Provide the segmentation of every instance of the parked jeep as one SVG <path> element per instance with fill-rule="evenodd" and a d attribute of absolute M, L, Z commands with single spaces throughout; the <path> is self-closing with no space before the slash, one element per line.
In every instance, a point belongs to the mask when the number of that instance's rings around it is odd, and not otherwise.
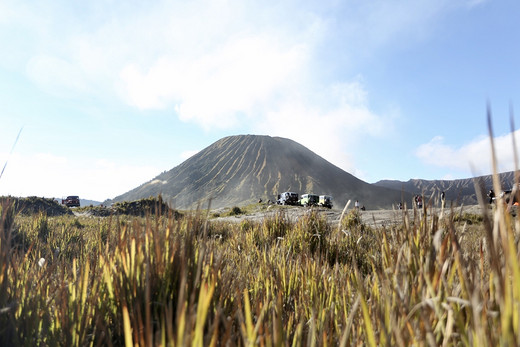
<path fill-rule="evenodd" d="M 278 196 L 277 204 L 282 205 L 297 205 L 298 203 L 298 194 L 293 192 L 284 192 L 279 195 Z"/>
<path fill-rule="evenodd" d="M 68 207 L 80 207 L 80 201 L 79 196 L 67 196 L 67 198 L 66 199 L 62 199 L 62 204 L 66 205 Z"/>
<path fill-rule="evenodd" d="M 317 206 L 319 202 L 319 196 L 314 194 L 303 194 L 298 202 L 299 205 L 304 206 Z"/>
<path fill-rule="evenodd" d="M 320 195 L 318 205 L 324 207 L 326 207 L 330 209 L 333 207 L 332 200 L 332 196 L 324 195 Z"/>

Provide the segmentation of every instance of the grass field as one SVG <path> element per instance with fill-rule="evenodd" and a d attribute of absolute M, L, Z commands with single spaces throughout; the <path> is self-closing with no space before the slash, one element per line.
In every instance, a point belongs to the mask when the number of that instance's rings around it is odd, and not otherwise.
<path fill-rule="evenodd" d="M 12 202 L 4 201 L 1 207 L 0 242 L 0 345 L 162 345 L 249 345 L 269 346 L 358 345 L 490 345 L 520 345 L 520 272 L 518 248 L 519 221 L 499 205 L 491 214 L 461 216 L 452 211 L 430 215 L 428 207 L 403 217 L 402 223 L 375 228 L 364 224 L 356 211 L 347 210 L 338 225 L 332 225 L 313 209 L 295 223 L 281 210 L 259 222 L 245 220 L 240 223 L 212 221 L 208 213 L 197 212 L 175 215 L 158 210 L 145 216 L 80 217 L 72 216 L 51 217 L 41 213 L 25 215 L 15 212 Z"/>

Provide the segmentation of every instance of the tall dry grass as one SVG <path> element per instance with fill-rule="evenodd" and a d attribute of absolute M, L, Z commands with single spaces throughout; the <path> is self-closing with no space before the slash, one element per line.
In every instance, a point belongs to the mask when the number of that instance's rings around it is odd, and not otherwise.
<path fill-rule="evenodd" d="M 466 227 L 450 213 L 443 219 L 425 209 L 422 214 L 402 211 L 402 223 L 375 228 L 363 224 L 357 211 L 350 211 L 344 217 L 339 231 L 314 210 L 296 222 L 289 220 L 283 209 L 267 217 L 263 222 L 221 223 L 208 221 L 204 215 L 196 214 L 180 219 L 164 216 L 102 218 L 50 217 L 40 214 L 29 217 L 15 215 L 8 202 L 2 205 L 0 255 L 0 344 L 7 345 L 349 345 L 510 345 L 519 344 L 520 272 L 518 261 L 518 222 L 500 207 L 485 215 L 471 241 L 467 239 Z M 46 259 L 42 267 L 37 262 L 42 258 Z"/>
<path fill-rule="evenodd" d="M 444 211 L 440 214 L 426 203 L 422 211 L 396 211 L 401 222 L 376 228 L 364 224 L 355 209 L 346 211 L 339 225 L 330 225 L 316 209 L 296 221 L 290 220 L 283 209 L 270 214 L 261 222 L 222 223 L 210 220 L 200 212 L 179 218 L 158 213 L 144 217 L 85 218 L 17 215 L 8 201 L 1 204 L 0 243 L 0 345 L 158 345 L 162 346 L 253 345 L 265 346 L 364 345 L 376 346 L 443 345 L 520 345 L 520 274 L 518 240 L 520 222 L 509 213 L 507 204 L 499 200 L 493 210 L 483 202 L 481 187 L 475 182 L 482 206 L 482 218 L 461 217 L 460 211 Z"/>

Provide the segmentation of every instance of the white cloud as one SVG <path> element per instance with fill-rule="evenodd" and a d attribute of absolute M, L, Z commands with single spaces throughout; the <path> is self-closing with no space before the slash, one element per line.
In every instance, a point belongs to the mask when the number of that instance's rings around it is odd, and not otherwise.
<path fill-rule="evenodd" d="M 287 101 L 276 110 L 267 113 L 266 118 L 256 122 L 255 127 L 262 133 L 267 133 L 292 139 L 305 146 L 332 163 L 357 176 L 362 175 L 357 170 L 354 160 L 353 155 L 363 147 L 365 141 L 370 141 L 371 138 L 385 136 L 385 132 L 391 131 L 391 120 L 372 112 L 369 107 L 367 93 L 363 86 L 358 80 L 354 82 L 335 85 L 324 90 L 318 95 L 302 95 Z"/>
<path fill-rule="evenodd" d="M 412 36 L 432 26 L 432 22 L 450 8 L 453 1 L 435 0 L 414 2 L 388 1 L 383 0 L 360 4 L 336 2 L 315 3 L 285 2 L 264 2 L 258 3 L 233 0 L 216 1 L 195 1 L 185 2 L 151 1 L 142 4 L 135 2 L 98 2 L 77 4 L 68 2 L 43 1 L 29 6 L 14 2 L 0 3 L 0 23 L 5 22 L 33 35 L 35 41 L 32 53 L 36 56 L 43 54 L 65 61 L 82 71 L 95 74 L 97 78 L 104 79 L 103 73 L 111 75 L 107 88 L 113 88 L 119 81 L 120 72 L 135 66 L 142 76 L 150 77 L 163 66 L 168 72 L 172 62 L 181 70 L 202 62 L 201 77 L 213 72 L 203 68 L 212 64 L 223 72 L 244 72 L 257 78 L 267 72 L 266 77 L 272 78 L 273 72 L 269 65 L 292 68 L 284 58 L 284 54 L 303 44 L 308 45 L 311 50 L 310 54 L 317 54 L 323 49 L 328 52 L 327 44 L 332 40 L 353 51 L 352 57 L 361 46 L 374 48 L 398 41 L 406 42 L 403 36 Z M 130 86 L 129 95 L 136 105 L 149 107 L 150 103 L 137 97 Z M 485 0 L 459 0 L 454 3 L 479 3 Z M 250 66 L 260 66 L 254 72 L 249 71 Z M 203 61 L 205 57 L 216 60 L 212 62 Z M 343 60 L 330 60 L 342 65 Z M 194 76 L 193 68 L 187 72 Z"/>
<path fill-rule="evenodd" d="M 477 174 L 488 174 L 492 172 L 492 162 L 491 147 L 489 137 L 481 136 L 464 145 L 457 147 L 446 144 L 443 137 L 437 136 L 428 142 L 419 146 L 415 153 L 417 157 L 425 163 L 431 165 L 450 169 L 471 174 L 471 167 L 475 168 Z M 498 166 L 498 170 L 501 172 L 514 170 L 514 157 L 511 133 L 506 135 L 498 136 L 494 138 L 496 155 Z M 520 129 L 515 132 L 515 137 L 518 145 L 520 137 Z"/>
<path fill-rule="evenodd" d="M 315 64 L 319 65 L 324 57 L 335 65 L 327 67 L 342 72 L 345 61 L 343 54 L 352 59 L 362 46 L 374 50 L 398 39 L 403 43 L 402 35 L 414 35 L 426 26 L 447 7 L 446 1 L 422 1 L 413 5 L 392 1 L 377 1 L 368 5 L 332 3 L 306 4 L 291 2 L 257 4 L 231 0 L 177 2 L 157 1 L 147 2 L 146 6 L 135 3 L 87 3 L 78 8 L 67 3 L 46 2 L 35 10 L 28 7 L 11 4 L 4 6 L 21 15 L 19 26 L 32 31 L 38 44 L 33 47 L 32 57 L 27 64 L 27 71 L 32 80 L 43 89 L 55 95 L 70 97 L 71 91 L 101 96 L 107 93 L 120 96 L 130 105 L 143 109 L 176 109 L 180 119 L 196 123 L 207 129 L 232 127 L 244 119 L 259 115 L 258 108 L 278 102 L 281 97 L 311 86 L 328 88 L 339 81 L 349 83 L 348 78 L 339 75 L 335 81 L 324 81 Z M 44 8 L 47 18 L 33 25 L 33 20 Z M 341 54 L 329 51 L 329 47 L 342 47 Z"/>
<path fill-rule="evenodd" d="M 471 8 L 482 5 L 485 3 L 489 2 L 489 0 L 466 0 L 466 6 L 471 9 Z"/>
<path fill-rule="evenodd" d="M 304 45 L 295 45 L 286 47 L 272 38 L 260 36 L 240 38 L 227 42 L 221 47 L 192 60 L 177 59 L 173 57 L 159 59 L 147 72 L 134 64 L 123 67 L 120 77 L 124 86 L 123 93 L 130 104 L 143 109 L 150 108 L 164 108 L 174 103 L 179 118 L 184 121 L 192 121 L 207 129 L 215 127 L 228 128 L 237 124 L 237 118 L 241 115 L 251 115 L 257 107 L 270 102 L 285 91 L 299 79 L 306 54 Z"/>
<path fill-rule="evenodd" d="M 156 167 L 121 164 L 102 159 L 72 159 L 54 155 L 49 153 L 37 153 L 31 155 L 13 154 L 10 158 L 3 176 L 0 180 L 0 195 L 58 197 L 69 195 L 78 195 L 82 198 L 103 201 L 126 192 L 149 180 L 161 171 Z M 7 158 L 6 154 L 0 154 L 0 158 Z"/>

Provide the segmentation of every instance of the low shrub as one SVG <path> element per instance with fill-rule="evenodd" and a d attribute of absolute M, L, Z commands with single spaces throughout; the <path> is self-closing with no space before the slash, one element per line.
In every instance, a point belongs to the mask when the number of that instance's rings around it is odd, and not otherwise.
<path fill-rule="evenodd" d="M 483 218 L 482 215 L 478 215 L 478 214 L 464 212 L 461 216 L 461 214 L 457 214 L 453 217 L 453 221 L 456 222 L 464 222 L 470 224 L 479 224 L 483 222 Z"/>
<path fill-rule="evenodd" d="M 229 216 L 233 216 L 240 215 L 244 213 L 240 208 L 241 207 L 235 206 L 234 207 L 233 206 L 229 212 Z"/>

